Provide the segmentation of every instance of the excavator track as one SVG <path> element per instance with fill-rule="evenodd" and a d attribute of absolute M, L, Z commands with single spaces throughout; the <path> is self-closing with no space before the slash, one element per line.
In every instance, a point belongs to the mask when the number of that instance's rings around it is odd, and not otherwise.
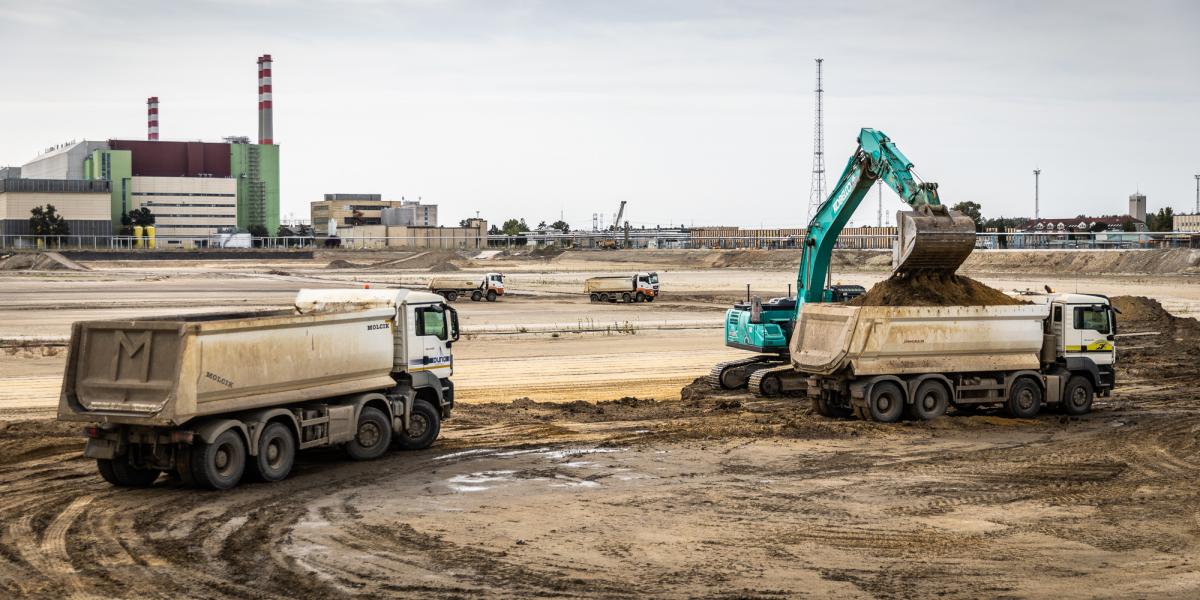
<path fill-rule="evenodd" d="M 726 372 L 732 369 L 738 369 L 761 363 L 766 364 L 782 362 L 782 357 L 765 355 L 761 355 L 750 358 L 722 362 L 713 366 L 706 378 L 706 380 L 711 387 L 722 390 L 739 389 L 747 384 L 743 382 L 728 388 L 723 380 Z"/>
<path fill-rule="evenodd" d="M 796 371 L 791 364 L 773 366 L 765 366 L 752 372 L 749 378 L 747 387 L 756 397 L 773 397 L 782 395 L 788 392 L 806 389 L 806 376 Z"/>

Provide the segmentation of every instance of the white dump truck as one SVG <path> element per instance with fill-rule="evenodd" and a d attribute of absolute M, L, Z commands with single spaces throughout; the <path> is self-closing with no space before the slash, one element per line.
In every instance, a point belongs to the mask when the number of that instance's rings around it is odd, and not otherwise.
<path fill-rule="evenodd" d="M 474 301 L 486 300 L 492 302 L 505 293 L 504 278 L 501 273 L 487 273 L 480 278 L 458 277 L 441 277 L 432 279 L 428 289 L 432 292 L 440 295 L 450 302 L 454 302 L 460 297 L 465 296 Z"/>
<path fill-rule="evenodd" d="M 643 272 L 630 275 L 598 276 L 587 279 L 584 283 L 584 290 L 589 296 L 590 302 L 653 302 L 659 294 L 659 278 L 657 272 Z"/>
<path fill-rule="evenodd" d="M 913 419 L 933 419 L 944 413 L 950 405 L 965 410 L 988 405 L 1003 405 L 1011 416 L 1027 418 L 1036 415 L 1044 405 L 1056 406 L 1071 415 L 1089 412 L 1095 395 L 1109 395 L 1115 384 L 1115 313 L 1106 297 L 1082 294 L 1049 294 L 1023 297 L 1031 304 L 1004 306 L 958 306 L 938 307 L 805 305 L 790 346 L 792 364 L 806 379 L 807 394 L 819 414 L 832 417 L 856 416 L 882 422 L 895 422 L 906 412 Z M 762 381 L 763 389 L 785 384 L 781 381 Z"/>
<path fill-rule="evenodd" d="M 300 290 L 292 309 L 266 312 L 212 314 L 74 323 L 58 412 L 59 420 L 87 422 L 85 456 L 96 459 L 99 472 L 107 481 L 118 486 L 148 486 L 166 471 L 197 487 L 224 489 L 235 486 L 245 473 L 265 481 L 279 481 L 290 473 L 297 450 L 341 445 L 352 459 L 364 460 L 380 457 L 388 448 L 421 449 L 432 445 L 454 404 L 452 343 L 458 339 L 457 314 L 439 296 L 425 292 L 389 289 Z"/>

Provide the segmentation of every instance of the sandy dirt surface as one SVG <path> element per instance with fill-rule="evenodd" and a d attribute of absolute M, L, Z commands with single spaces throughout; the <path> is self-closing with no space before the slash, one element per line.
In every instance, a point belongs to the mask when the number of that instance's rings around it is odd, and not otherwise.
<path fill-rule="evenodd" d="M 1200 325 L 1170 303 L 1118 298 L 1122 333 L 1149 335 L 1122 338 L 1118 390 L 1080 419 L 1049 413 L 1030 420 L 953 413 L 934 422 L 887 425 L 820 418 L 798 399 L 764 400 L 689 384 L 726 352 L 713 328 L 649 329 L 650 322 L 686 322 L 721 312 L 748 276 L 767 278 L 773 273 L 717 268 L 666 281 L 680 291 L 638 313 L 571 300 L 546 305 L 538 299 L 565 291 L 572 273 L 496 304 L 458 304 L 476 326 L 563 323 L 587 315 L 644 322 L 648 329 L 625 333 L 479 335 L 456 346 L 464 399 L 433 448 L 355 464 L 333 449 L 303 454 L 289 480 L 214 493 L 195 491 L 165 477 L 146 490 L 115 489 L 103 482 L 80 452 L 79 426 L 56 423 L 46 402 L 0 408 L 0 595 L 38 597 L 346 598 L 351 597 L 699 597 L 996 598 L 1195 597 L 1200 591 L 1200 396 L 1194 385 Z M 240 298 L 265 306 L 285 304 L 299 285 L 296 265 L 270 266 L 293 274 L 265 278 L 231 269 L 222 279 L 200 270 L 150 281 L 94 289 L 48 308 L 38 304 L 57 295 L 22 274 L 19 298 L 0 291 L 0 326 L 31 337 L 61 335 L 60 311 L 89 316 L 114 311 L 210 309 Z M 0 349 L 0 394 L 36 377 L 58 384 L 64 357 L 50 345 Z M 1090 284 L 1200 302 L 1194 286 L 1155 278 L 1139 283 L 1116 276 Z M 113 272 L 92 270 L 63 290 L 98 285 Z M 1019 281 L 1040 285 L 1034 277 L 976 277 L 984 282 Z M 878 282 L 884 272 L 863 272 L 853 276 Z M 178 303 L 178 307 L 141 306 L 142 300 Z M 163 285 L 159 295 L 141 284 Z"/>

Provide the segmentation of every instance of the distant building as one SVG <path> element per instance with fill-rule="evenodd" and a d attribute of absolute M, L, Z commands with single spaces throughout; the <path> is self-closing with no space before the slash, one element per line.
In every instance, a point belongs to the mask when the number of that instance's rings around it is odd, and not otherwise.
<path fill-rule="evenodd" d="M 1173 218 L 1173 230 L 1179 232 L 1200 232 L 1200 214 L 1176 214 Z"/>
<path fill-rule="evenodd" d="M 21 178 L 21 168 L 9 166 L 7 167 L 0 167 L 0 180 L 7 179 L 16 179 Z"/>
<path fill-rule="evenodd" d="M 1136 220 L 1145 223 L 1147 215 L 1147 205 L 1146 196 L 1140 193 L 1136 193 L 1129 196 L 1129 208 L 1128 215 Z"/>
<path fill-rule="evenodd" d="M 726 226 L 690 228 L 690 244 L 695 248 L 756 248 L 761 249 L 784 248 L 800 248 L 807 230 L 800 228 L 748 229 Z M 896 227 L 855 227 L 843 229 L 837 243 L 837 248 L 868 249 L 890 249 L 897 232 Z"/>
<path fill-rule="evenodd" d="M 312 202 L 310 210 L 312 226 L 316 235 L 321 236 L 330 235 L 328 222 L 332 219 L 338 232 L 344 227 L 376 225 L 424 227 L 434 227 L 438 226 L 437 215 L 437 205 L 423 204 L 418 201 L 397 200 L 382 200 L 381 194 L 325 194 L 324 200 Z"/>
<path fill-rule="evenodd" d="M 109 216 L 110 192 L 109 182 L 105 181 L 22 179 L 0 179 L 0 232 L 4 235 L 29 235 L 33 233 L 29 222 L 32 208 L 53 205 L 57 213 L 65 219 L 71 235 L 111 236 L 113 232 Z"/>
<path fill-rule="evenodd" d="M 1128 215 L 1118 216 L 1061 218 L 1057 219 L 1039 219 L 1029 220 L 1019 227 L 1017 231 L 1033 233 L 1076 232 L 1086 232 L 1096 230 L 1099 223 L 1105 225 L 1102 229 L 1112 231 L 1123 231 L 1126 227 L 1126 223 L 1131 223 L 1134 231 L 1148 231 L 1145 222 Z"/>
<path fill-rule="evenodd" d="M 395 248 L 486 249 L 488 244 L 488 225 L 484 219 L 468 219 L 465 227 L 407 226 L 391 226 L 382 224 L 362 225 L 342 228 L 338 227 L 337 234 L 342 240 L 342 247 L 372 249 Z"/>
<path fill-rule="evenodd" d="M 20 168 L 21 177 L 34 179 L 110 181 L 110 223 L 114 233 L 120 230 L 122 216 L 137 208 L 147 207 L 156 215 L 157 236 L 205 236 L 221 228 L 236 227 L 243 230 L 259 225 L 273 235 L 279 225 L 279 146 L 272 144 L 250 144 L 240 138 L 222 142 L 184 142 L 149 140 L 118 140 L 74 142 L 50 149 Z M 235 215 L 232 224 L 227 216 L 230 203 Z"/>

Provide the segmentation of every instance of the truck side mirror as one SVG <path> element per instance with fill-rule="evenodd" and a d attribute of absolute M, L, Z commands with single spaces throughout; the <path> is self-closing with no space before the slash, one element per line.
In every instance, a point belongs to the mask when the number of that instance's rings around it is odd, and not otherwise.
<path fill-rule="evenodd" d="M 447 344 L 448 347 L 450 343 L 458 341 L 460 337 L 458 314 L 456 309 L 447 305 L 446 308 L 450 316 L 450 322 L 452 334 L 450 340 Z"/>

